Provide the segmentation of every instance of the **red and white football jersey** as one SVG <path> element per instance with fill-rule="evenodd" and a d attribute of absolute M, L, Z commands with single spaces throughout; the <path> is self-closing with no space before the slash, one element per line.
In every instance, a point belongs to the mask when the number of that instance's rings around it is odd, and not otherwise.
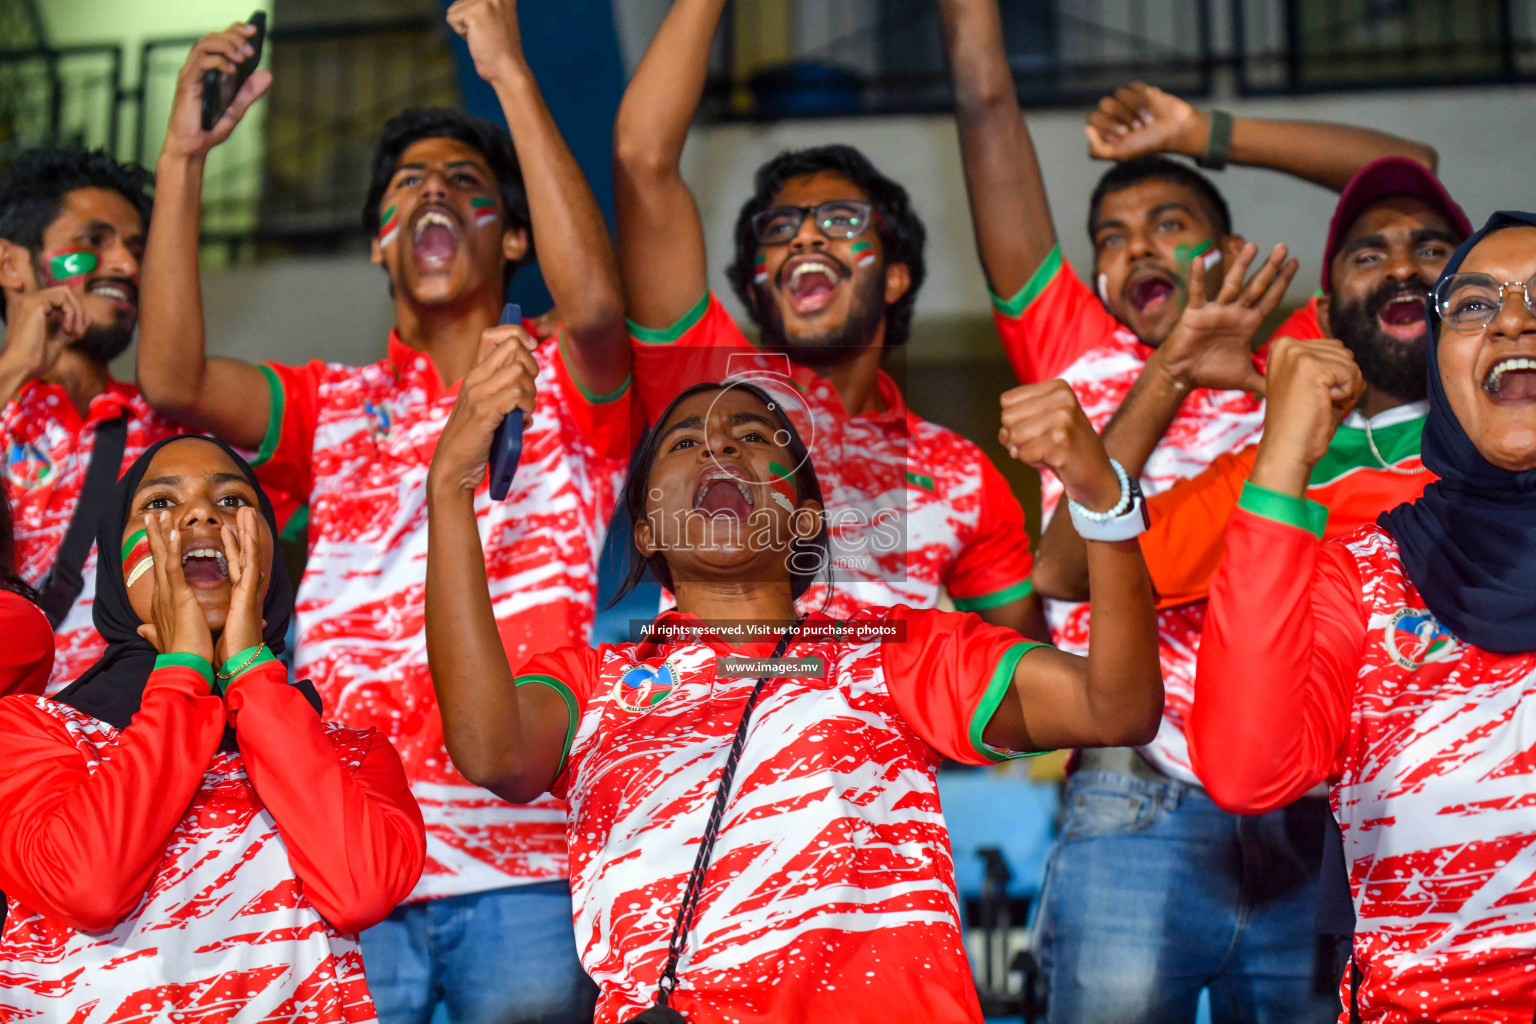
<path fill-rule="evenodd" d="M 1008 688 L 1019 659 L 1037 645 L 974 615 L 897 607 L 858 616 L 838 640 L 830 639 L 833 620 L 812 616 L 806 625 L 823 637 L 791 644 L 783 657 L 821 660 L 803 679 L 770 678 L 754 713 L 678 975 L 672 1006 L 696 1020 L 763 1024 L 793 1020 L 980 1022 L 980 1013 L 961 937 L 951 853 L 934 775 L 942 757 L 983 766 L 1009 757 L 984 743 L 982 733 Z M 567 799 L 578 952 L 602 991 L 596 1019 L 604 1024 L 623 1020 L 652 1003 L 683 893 L 745 703 L 756 680 L 719 673 L 720 662 L 771 654 L 772 642 L 726 645 L 713 634 L 700 639 L 568 649 L 533 659 L 517 682 L 553 687 L 572 711 L 566 758 L 553 790 Z M 661 629 L 700 623 L 674 610 L 658 618 Z M 888 643 L 854 633 L 860 624 L 886 629 Z"/>
<path fill-rule="evenodd" d="M 1011 301 L 994 298 L 994 318 L 1007 353 L 1022 383 L 1058 378 L 1068 381 L 1094 428 L 1101 432 L 1122 403 L 1153 351 L 1110 314 L 1095 294 L 1076 275 L 1056 247 L 1031 280 Z M 1148 459 L 1139 480 L 1148 497 L 1202 472 L 1216 457 L 1257 442 L 1263 428 L 1263 400 L 1241 392 L 1198 389 L 1189 394 L 1173 422 Z M 1163 773 L 1198 785 L 1189 763 L 1185 730 L 1191 704 L 1199 639 L 1205 612 L 1204 601 L 1159 610 L 1160 655 L 1165 692 L 1165 712 L 1156 738 L 1141 750 Z M 1063 650 L 1087 654 L 1090 623 L 1089 603 L 1045 600 L 1045 611 L 1054 642 Z M 1042 510 L 1047 523 L 1063 493 L 1061 481 L 1048 470 L 1041 473 Z"/>
<path fill-rule="evenodd" d="M 1367 622 L 1340 771 L 1330 790 L 1331 804 L 1341 827 L 1356 909 L 1355 956 L 1365 975 L 1360 1002 L 1363 1018 L 1388 1022 L 1427 1020 L 1527 1021 L 1536 1000 L 1536 808 L 1536 652 L 1512 655 L 1482 651 L 1457 638 L 1432 615 L 1405 572 L 1391 536 L 1373 524 L 1346 541 L 1362 582 L 1360 600 Z"/>
<path fill-rule="evenodd" d="M 1459 638 L 1437 619 L 1403 568 L 1397 543 L 1373 523 L 1340 540 L 1322 541 L 1322 507 L 1249 484 L 1229 526 L 1227 555 L 1213 581 L 1192 732 L 1197 767 L 1234 807 L 1255 812 L 1281 806 L 1322 779 L 1329 783 L 1331 808 L 1341 828 L 1355 911 L 1354 958 L 1364 975 L 1358 990 L 1361 1020 L 1378 1024 L 1442 1021 L 1519 1024 L 1530 1021 L 1536 997 L 1536 653 L 1503 654 L 1482 650 Z M 1349 978 L 1344 974 L 1340 1024 L 1348 1024 Z"/>
<path fill-rule="evenodd" d="M 390 335 L 388 358 L 363 368 L 313 362 L 300 367 L 265 366 L 272 391 L 272 420 L 257 463 L 263 481 L 310 500 L 309 561 L 297 595 L 296 675 L 314 680 L 330 717 L 353 728 L 377 727 L 398 748 L 428 829 L 427 865 L 411 899 L 440 897 L 563 878 L 567 871 L 562 804 L 547 795 L 527 806 L 512 805 L 465 780 L 449 760 L 427 661 L 424 628 L 428 469 L 459 386 L 445 387 L 428 359 Z M 611 396 L 591 396 L 571 378 L 560 350 L 564 333 L 538 347 L 537 407 L 525 428 L 519 468 L 506 500 L 494 503 L 483 485 L 474 499 L 491 594 L 504 647 L 514 670 L 536 653 L 590 640 L 597 600 L 597 560 L 632 437 L 627 386 Z"/>
<path fill-rule="evenodd" d="M 14 524 L 17 568 L 23 579 L 36 586 L 52 566 L 79 501 L 99 425 L 127 411 L 128 425 L 121 472 L 155 442 L 183 429 L 151 410 L 134 385 L 110 380 L 105 392 L 92 401 L 83 420 L 62 387 L 34 380 L 23 386 L 15 398 L 0 409 L 0 442 L 3 446 L 5 476 Z M 84 588 L 55 633 L 56 656 L 46 691 L 51 695 L 73 680 L 98 659 L 107 646 L 96 631 L 92 619 L 97 554 L 93 546 L 83 566 Z"/>
<path fill-rule="evenodd" d="M 217 753 L 187 811 L 166 842 L 165 853 L 137 907 L 108 931 L 84 934 L 12 901 L 0 942 L 0 1020 L 95 1024 L 173 1021 L 303 1021 L 318 1024 L 362 1024 L 376 1020 L 357 943 L 334 929 L 304 896 L 277 825 L 251 786 L 239 753 Z M 64 725 L 91 772 L 113 753 L 119 731 L 68 706 L 38 698 L 37 707 Z M 371 737 L 329 725 L 326 730 L 340 760 L 355 770 L 368 749 Z"/>
<path fill-rule="evenodd" d="M 909 411 L 896 383 L 885 373 L 878 375 L 883 411 L 850 416 L 831 381 L 809 368 L 753 346 L 711 292 L 677 323 L 667 330 L 647 330 L 632 324 L 636 390 L 648 418 L 654 421 L 677 394 L 695 383 L 732 379 L 753 382 L 779 398 L 806 445 L 820 484 L 828 517 L 834 587 L 814 586 L 802 598 L 800 607 L 840 617 L 901 604 L 932 608 L 944 590 L 961 610 L 979 610 L 1004 604 L 1031 594 L 1032 561 L 1022 508 L 1003 477 L 974 443 Z"/>

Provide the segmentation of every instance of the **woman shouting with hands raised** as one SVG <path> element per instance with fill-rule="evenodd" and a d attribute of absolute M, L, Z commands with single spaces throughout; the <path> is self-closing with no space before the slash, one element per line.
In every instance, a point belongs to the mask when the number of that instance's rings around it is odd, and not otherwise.
<path fill-rule="evenodd" d="M 487 337 L 442 435 L 432 466 L 426 608 L 429 655 L 450 754 L 464 775 L 514 803 L 549 790 L 566 801 L 577 946 L 584 966 L 602 989 L 596 1021 L 768 1022 L 793 1020 L 980 1024 L 981 1016 L 961 937 L 953 866 L 934 773 L 944 758 L 982 765 L 1055 747 L 1141 742 L 1155 731 L 1162 703 L 1152 592 L 1125 516 L 1141 512 L 1065 384 L 1034 385 L 1010 396 L 1003 427 L 1017 458 L 1053 466 L 1098 528 L 1088 556 L 1101 616 L 1089 658 L 1064 654 L 969 614 L 891 607 L 837 621 L 795 605 L 825 569 L 827 518 L 850 510 L 824 507 L 813 459 L 774 393 L 740 380 L 696 385 L 674 399 L 636 453 L 623 496 L 632 523 L 630 582 L 650 572 L 677 600 L 629 644 L 567 647 L 513 667 L 498 636 L 473 509 L 496 423 L 513 407 L 532 407 L 533 370 L 518 339 Z"/>
<path fill-rule="evenodd" d="M 327 1024 L 375 1020 L 353 934 L 383 918 L 414 884 L 424 860 L 422 821 L 393 748 L 377 736 L 322 723 L 312 686 L 290 684 L 278 654 L 293 608 L 288 582 L 274 551 L 273 511 L 248 465 L 228 447 L 186 434 L 149 448 L 126 472 L 97 534 L 101 557 L 93 618 L 108 647 L 100 661 L 52 700 L 17 695 L 0 700 L 0 883 L 10 911 L 0 942 L 0 1013 L 88 1023 L 204 1005 L 235 1008 L 233 1021 L 300 1018 Z"/>

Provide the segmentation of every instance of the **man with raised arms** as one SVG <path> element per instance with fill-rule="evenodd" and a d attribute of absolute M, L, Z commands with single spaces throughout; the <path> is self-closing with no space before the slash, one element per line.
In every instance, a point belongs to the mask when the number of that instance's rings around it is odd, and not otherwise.
<path fill-rule="evenodd" d="M 1278 245 L 1249 281 L 1244 280 L 1258 252 L 1234 233 L 1226 203 L 1207 177 L 1162 153 L 1183 153 L 1214 169 L 1228 162 L 1273 168 L 1336 190 L 1374 159 L 1399 154 L 1433 166 L 1433 150 L 1381 133 L 1343 126 L 1234 119 L 1220 111 L 1200 112 L 1176 97 L 1138 82 L 1105 98 L 1088 119 L 1090 154 L 1117 161 L 1096 185 L 1087 215 L 1094 255 L 1093 286 L 1083 283 L 1062 258 L 1046 193 L 1006 58 L 996 0 L 940 0 L 973 218 L 1003 344 L 1022 384 L 1059 376 L 1072 385 L 1110 453 L 1150 496 L 1200 472 L 1217 457 L 1255 442 L 1263 423 L 1262 372 L 1249 355 L 1253 334 L 1278 303 L 1296 265 Z M 1316 985 L 1314 919 L 1318 857 L 1326 810 L 1321 801 L 1253 821 L 1228 814 L 1209 801 L 1190 767 L 1184 736 L 1204 608 L 1199 601 L 1159 612 L 1166 709 L 1157 738 L 1145 747 L 1088 753 L 1077 758 L 1068 785 L 1066 812 L 1039 918 L 1052 1022 L 1194 1021 L 1201 990 L 1210 987 L 1216 1018 L 1332 1019 L 1338 1004 Z M 1044 597 L 1054 640 L 1067 650 L 1086 649 L 1089 605 L 1069 598 L 1082 547 L 1067 516 L 1055 516 L 1042 536 L 1034 582 Z M 1061 483 L 1045 472 L 1041 492 L 1048 517 L 1061 499 Z"/>
<path fill-rule="evenodd" d="M 832 587 L 814 586 L 800 602 L 839 616 L 900 603 L 932 608 L 945 590 L 958 607 L 1035 636 L 1044 630 L 1028 578 L 1032 569 L 1022 510 L 1002 477 L 973 442 L 911 413 L 894 381 L 879 369 L 883 354 L 907 342 L 915 298 L 924 276 L 924 229 L 905 191 L 851 146 L 828 146 L 783 153 L 758 168 L 752 193 L 738 215 L 729 279 L 762 335 L 752 344 L 708 288 L 702 222 L 679 165 L 691 118 L 701 98 L 711 43 L 726 0 L 678 0 L 671 8 L 626 91 L 615 128 L 616 198 L 620 258 L 634 350 L 637 395 L 652 419 L 689 384 L 735 375 L 753 379 L 779 396 L 806 440 L 827 496 L 834 571 Z"/>

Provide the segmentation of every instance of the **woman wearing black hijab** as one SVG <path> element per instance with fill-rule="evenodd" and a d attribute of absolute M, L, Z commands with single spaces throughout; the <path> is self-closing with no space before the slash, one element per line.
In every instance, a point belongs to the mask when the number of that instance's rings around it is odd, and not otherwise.
<path fill-rule="evenodd" d="M 1213 583 L 1200 658 L 1190 737 L 1193 762 L 1214 799 L 1234 811 L 1259 812 L 1284 805 L 1325 780 L 1343 838 L 1357 920 L 1352 961 L 1341 992 L 1352 1019 L 1368 1021 L 1470 1020 L 1527 1024 L 1536 1003 L 1536 691 L 1536 214 L 1498 213 L 1455 252 L 1430 297 L 1429 412 L 1423 436 L 1423 462 L 1440 477 L 1420 497 L 1337 542 L 1319 542 L 1327 510 L 1305 500 L 1306 483 L 1338 420 L 1361 390 L 1359 372 L 1338 342 L 1277 342 L 1269 365 L 1264 438 L 1253 474 L 1228 531 L 1225 559 Z"/>
<path fill-rule="evenodd" d="M 278 660 L 293 600 L 274 548 L 273 513 L 249 466 L 226 446 L 207 438 L 180 435 L 158 443 L 137 459 L 118 486 L 118 500 L 102 513 L 94 623 L 109 645 L 101 660 L 53 700 L 16 696 L 0 699 L 0 883 L 11 908 L 0 943 L 0 1020 L 30 1017 L 84 1024 L 200 1007 L 235 1011 L 220 1020 L 372 1021 L 374 1016 L 355 939 L 409 893 L 424 864 L 423 824 L 394 749 L 380 737 L 323 723 L 309 684 L 290 685 Z"/>

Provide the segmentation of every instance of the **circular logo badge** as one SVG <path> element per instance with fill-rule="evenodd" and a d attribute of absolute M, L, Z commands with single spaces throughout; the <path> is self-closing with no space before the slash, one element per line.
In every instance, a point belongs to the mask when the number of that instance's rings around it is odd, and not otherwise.
<path fill-rule="evenodd" d="M 50 480 L 54 467 L 52 461 L 43 449 L 32 443 L 12 442 L 6 451 L 6 468 L 9 479 L 18 486 L 30 489 L 42 486 Z"/>
<path fill-rule="evenodd" d="M 637 665 L 627 669 L 623 672 L 613 690 L 613 700 L 626 711 L 639 712 L 647 711 L 658 704 L 668 696 L 676 682 L 671 669 L 665 663 L 659 666 Z"/>
<path fill-rule="evenodd" d="M 1455 656 L 1459 651 L 1460 641 L 1425 609 L 1405 608 L 1400 609 L 1389 619 L 1384 631 L 1384 647 L 1394 662 L 1403 668 L 1412 671 L 1425 664 L 1447 660 Z"/>

